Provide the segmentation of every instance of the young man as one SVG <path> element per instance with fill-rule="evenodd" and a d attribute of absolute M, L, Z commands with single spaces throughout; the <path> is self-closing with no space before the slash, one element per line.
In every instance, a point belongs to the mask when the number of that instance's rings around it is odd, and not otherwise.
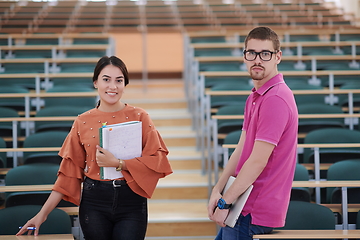
<path fill-rule="evenodd" d="M 209 201 L 208 210 L 209 218 L 222 227 L 215 240 L 232 240 L 239 239 L 244 240 L 251 239 L 254 234 L 270 233 L 276 227 L 284 226 L 289 202 L 296 161 L 298 121 L 298 113 L 293 94 L 284 81 L 282 74 L 278 73 L 277 65 L 280 63 L 282 55 L 280 44 L 277 34 L 268 27 L 257 27 L 250 32 L 245 40 L 244 60 L 248 71 L 253 81 L 254 87 L 246 102 L 243 127 L 241 136 L 237 146 L 217 183 L 214 187 Z M 237 199 L 250 185 L 254 187 L 234 228 L 225 225 L 224 222 L 229 212 L 229 205 Z M 236 176 L 236 180 L 226 193 L 222 196 L 222 191 L 227 181 L 230 176 Z"/>

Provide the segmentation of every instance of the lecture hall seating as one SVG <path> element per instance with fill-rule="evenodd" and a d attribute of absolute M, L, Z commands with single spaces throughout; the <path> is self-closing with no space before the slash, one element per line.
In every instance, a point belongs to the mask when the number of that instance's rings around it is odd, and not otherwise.
<path fill-rule="evenodd" d="M 292 67 L 299 62 L 306 64 L 306 72 L 298 69 L 290 74 L 295 77 L 302 78 L 311 83 L 321 83 L 322 87 L 339 87 L 345 80 L 359 74 L 354 71 L 331 74 L 331 72 L 313 73 L 313 69 L 324 70 L 329 65 L 324 60 L 342 60 L 346 65 L 346 61 L 358 62 L 358 48 L 356 33 L 355 18 L 344 13 L 333 4 L 321 1 L 315 2 L 307 0 L 284 1 L 280 0 L 268 1 L 236 1 L 232 4 L 225 4 L 218 0 L 208 0 L 201 3 L 190 0 L 177 1 L 147 1 L 147 6 L 128 1 L 117 1 L 117 5 L 111 5 L 116 1 L 109 1 L 109 5 L 97 2 L 63 1 L 43 3 L 29 1 L 25 4 L 5 1 L 0 4 L 0 12 L 3 13 L 0 26 L 0 42 L 2 53 L 10 58 L 0 58 L 0 66 L 6 70 L 25 61 L 39 68 L 37 73 L 1 73 L 3 77 L 18 82 L 26 76 L 32 83 L 32 88 L 39 92 L 39 95 L 27 95 L 41 105 L 41 100 L 46 97 L 41 91 L 52 87 L 70 76 L 82 79 L 92 77 L 90 72 L 68 74 L 61 71 L 75 62 L 80 60 L 78 53 L 68 47 L 73 45 L 81 51 L 80 46 L 94 44 L 110 44 L 99 39 L 90 40 L 86 37 L 79 39 L 71 38 L 72 34 L 86 33 L 90 35 L 102 35 L 113 32 L 129 32 L 135 33 L 143 31 L 148 33 L 181 32 L 195 42 L 203 40 L 211 34 L 225 43 L 230 40 L 241 44 L 248 30 L 258 24 L 266 24 L 277 30 L 289 53 L 294 55 L 284 57 L 284 67 Z M 212 223 L 203 219 L 203 212 L 197 212 L 198 221 L 204 221 L 200 227 L 204 235 L 215 235 L 215 229 Z M 151 219 L 149 234 L 153 236 L 159 236 L 159 223 L 168 219 L 166 215 Z M 310 56 L 320 45 L 327 49 L 343 50 L 343 55 L 321 56 L 322 54 Z M 358 231 L 345 236 L 343 232 L 326 232 L 326 238 L 360 238 Z M 190 191 L 188 195 L 195 196 L 200 193 L 206 199 L 207 189 L 202 187 L 189 189 L 183 186 L 182 191 Z M 38 57 L 30 59 L 26 48 L 27 44 L 36 45 Z M 299 233 L 280 232 L 269 236 L 259 236 L 273 238 L 285 233 L 287 238 L 296 238 Z M 150 204 L 151 212 L 158 212 L 163 207 L 162 201 Z M 170 191 L 166 182 L 160 185 L 158 194 L 163 196 Z M 221 80 L 222 76 L 217 76 L 212 73 L 203 73 L 206 81 L 217 78 Z M 180 218 L 173 224 L 182 229 L 187 227 Z M 316 236 L 314 232 L 300 232 L 305 239 Z M 46 40 L 48 33 L 55 33 L 62 37 Z M 228 78 L 246 78 L 246 73 L 230 76 L 228 72 Z M 162 231 L 163 237 L 173 234 L 169 226 L 168 231 Z M 196 208 L 202 209 L 207 200 L 197 203 Z M 242 61 L 231 56 L 235 67 Z M 179 207 L 173 202 L 166 207 L 171 209 Z M 27 111 L 24 117 L 32 117 L 34 112 Z M 29 82 L 22 80 L 22 86 L 29 86 Z M 238 54 L 241 47 L 237 46 L 234 52 Z M 188 89 L 195 86 L 184 82 Z M 232 55 L 234 49 L 225 50 Z M 89 59 L 83 63 L 91 63 L 94 59 Z M 200 177 L 206 182 L 206 174 Z M 22 113 L 20 123 L 25 121 Z M 11 34 L 15 38 L 8 38 L 7 34 Z M 90 50 L 93 54 L 97 57 L 95 50 Z M 108 51 L 105 47 L 98 51 Z M 178 182 L 170 177 L 169 181 Z M 224 48 L 215 54 L 221 54 Z M 190 73 L 185 71 L 184 77 Z M 195 175 L 189 179 L 197 179 Z M 211 233 L 205 229 L 213 229 Z M 189 178 L 183 175 L 181 179 Z M 50 119 L 37 119 L 44 121 Z M 302 76 L 297 75 L 302 71 Z M 205 94 L 205 89 L 200 90 Z M 184 233 L 176 233 L 180 236 Z M 66 120 L 71 120 L 68 116 Z"/>

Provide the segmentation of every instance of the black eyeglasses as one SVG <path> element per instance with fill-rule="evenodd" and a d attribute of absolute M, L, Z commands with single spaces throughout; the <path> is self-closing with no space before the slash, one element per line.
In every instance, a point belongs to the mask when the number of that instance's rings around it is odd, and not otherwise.
<path fill-rule="evenodd" d="M 272 59 L 272 55 L 278 53 L 278 50 L 277 50 L 273 52 L 269 51 L 265 51 L 257 52 L 250 50 L 244 50 L 243 55 L 244 53 L 244 58 L 248 61 L 254 61 L 259 54 L 260 59 L 264 61 L 270 61 Z"/>

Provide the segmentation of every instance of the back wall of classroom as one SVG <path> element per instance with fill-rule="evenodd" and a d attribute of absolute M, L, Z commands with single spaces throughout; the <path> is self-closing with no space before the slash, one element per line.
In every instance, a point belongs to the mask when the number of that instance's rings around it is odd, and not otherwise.
<path fill-rule="evenodd" d="M 177 78 L 182 77 L 182 74 L 184 62 L 183 57 L 183 35 L 180 33 L 147 33 L 145 37 L 140 33 L 120 33 L 112 35 L 115 41 L 115 54 L 124 61 L 127 66 L 130 76 L 134 78 L 141 78 L 144 66 L 147 69 L 149 78 Z M 145 41 L 146 43 L 146 49 L 145 54 L 143 51 Z"/>

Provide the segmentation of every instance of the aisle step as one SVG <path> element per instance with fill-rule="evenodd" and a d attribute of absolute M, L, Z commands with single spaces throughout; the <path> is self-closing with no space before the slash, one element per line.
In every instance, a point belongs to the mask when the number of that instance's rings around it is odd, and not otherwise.
<path fill-rule="evenodd" d="M 183 98 L 174 98 L 168 99 L 170 98 L 154 99 L 146 99 L 138 98 L 136 99 L 124 99 L 123 101 L 128 104 L 142 108 L 146 110 L 157 109 L 172 109 L 187 108 L 187 103 L 185 99 Z"/>
<path fill-rule="evenodd" d="M 147 111 L 151 117 L 154 123 L 157 128 L 162 127 L 166 127 L 173 126 L 171 127 L 180 126 L 190 126 L 192 125 L 191 120 L 191 116 L 187 109 L 185 108 L 175 108 L 171 109 L 167 108 L 162 108 L 164 109 L 151 109 L 147 110 Z"/>
<path fill-rule="evenodd" d="M 173 170 L 182 170 L 201 169 L 201 155 L 200 151 L 197 150 L 195 146 L 185 147 L 178 147 L 168 146 L 169 153 L 168 158 L 169 160 Z"/>
<path fill-rule="evenodd" d="M 123 97 L 123 101 L 132 105 L 137 106 L 143 108 L 147 110 L 154 109 L 162 109 L 187 108 L 187 104 L 186 97 L 184 91 L 184 82 L 180 79 L 171 79 L 167 80 L 155 80 L 147 81 L 147 86 L 145 87 L 145 82 L 140 80 L 131 81 L 131 82 L 126 88 Z"/>
<path fill-rule="evenodd" d="M 147 93 L 150 93 L 157 90 L 162 90 L 168 88 L 174 88 L 182 90 L 179 92 L 184 92 L 184 83 L 182 79 L 152 79 L 145 81 L 147 80 L 135 79 L 136 80 L 131 79 L 129 84 L 126 88 L 127 92 L 130 88 L 131 90 L 135 89 L 143 91 L 147 89 Z"/>
<path fill-rule="evenodd" d="M 196 146 L 196 134 L 194 131 L 193 132 L 189 126 L 184 126 L 180 127 L 167 127 L 168 130 L 164 130 L 164 128 L 162 127 L 157 128 L 168 148 L 169 147 L 177 147 L 186 146 L 190 147 L 192 146 Z"/>
<path fill-rule="evenodd" d="M 147 233 L 147 237 L 156 236 L 156 237 L 175 236 L 212 236 L 216 234 L 216 224 L 208 219 L 207 208 L 207 199 L 204 200 L 174 200 L 170 201 L 162 200 L 153 200 L 149 201 L 149 221 Z"/>
<path fill-rule="evenodd" d="M 208 199 L 208 178 L 206 175 L 202 175 L 200 170 L 174 170 L 174 173 L 164 178 L 160 179 L 153 195 L 152 199 Z"/>

